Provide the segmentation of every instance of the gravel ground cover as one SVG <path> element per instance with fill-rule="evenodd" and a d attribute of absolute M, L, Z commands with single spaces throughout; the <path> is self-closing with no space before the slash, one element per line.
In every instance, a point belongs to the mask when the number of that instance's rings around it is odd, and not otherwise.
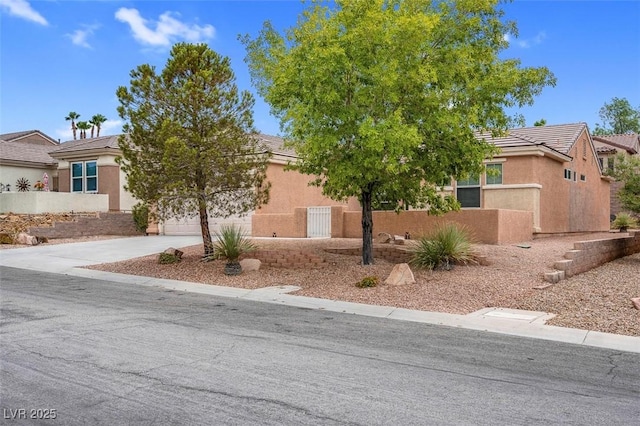
<path fill-rule="evenodd" d="M 486 307 L 504 307 L 549 312 L 558 315 L 548 324 L 627 335 L 640 336 L 640 311 L 635 309 L 630 301 L 631 297 L 640 297 L 640 253 L 617 260 L 587 273 L 576 276 L 543 290 L 534 288 L 544 284 L 543 273 L 552 271 L 554 262 L 563 258 L 565 252 L 573 248 L 573 242 L 601 238 L 615 238 L 617 234 L 596 234 L 541 238 L 527 243 L 528 247 L 513 245 L 476 245 L 477 253 L 487 257 L 488 265 L 456 266 L 452 271 L 434 271 L 414 270 L 416 285 L 390 286 L 383 283 L 395 265 L 380 259 L 370 266 L 360 266 L 360 257 L 326 253 L 324 248 L 347 247 L 360 247 L 361 241 L 351 239 L 294 240 L 280 239 L 256 239 L 260 248 L 268 250 L 314 251 L 327 259 L 327 266 L 321 269 L 299 269 L 263 268 L 259 271 L 243 272 L 240 276 L 230 277 L 223 274 L 224 261 L 201 262 L 202 245 L 181 248 L 184 252 L 183 261 L 177 264 L 158 265 L 156 255 L 116 263 L 96 265 L 89 268 L 99 270 L 251 289 L 277 285 L 295 285 L 302 288 L 294 294 L 314 297 L 404 308 L 460 314 L 467 314 Z M 354 283 L 367 276 L 377 276 L 382 284 L 372 288 L 357 288 Z"/>

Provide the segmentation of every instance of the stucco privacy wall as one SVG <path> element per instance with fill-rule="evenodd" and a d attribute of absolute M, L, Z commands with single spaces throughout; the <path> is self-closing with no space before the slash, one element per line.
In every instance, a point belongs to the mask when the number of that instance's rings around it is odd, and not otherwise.
<path fill-rule="evenodd" d="M 574 243 L 574 249 L 565 253 L 565 259 L 555 262 L 554 267 L 557 271 L 545 274 L 545 280 L 554 283 L 577 274 L 583 273 L 613 260 L 640 252 L 640 231 L 630 231 L 628 236 L 613 238 L 578 242 Z"/>
<path fill-rule="evenodd" d="M 387 211 L 373 211 L 374 235 L 383 232 L 399 235 L 404 235 L 407 231 L 415 238 L 430 231 L 438 223 L 449 221 L 458 223 L 468 226 L 473 233 L 478 242 L 490 244 L 505 244 L 532 240 L 532 232 L 533 212 L 524 211 L 493 209 L 487 210 L 465 210 L 446 214 L 442 216 L 431 216 L 425 211 L 404 211 L 399 214 Z M 302 238 L 306 237 L 307 208 L 296 208 L 293 214 L 281 214 L 253 215 L 252 235 L 256 237 L 271 237 L 275 231 L 277 237 L 287 237 Z M 336 238 L 362 238 L 361 212 L 348 211 L 344 206 L 333 206 L 331 214 L 331 237 Z"/>
<path fill-rule="evenodd" d="M 475 210 L 463 210 L 456 212 L 451 212 L 441 216 L 433 216 L 424 211 L 404 211 L 399 214 L 388 211 L 373 211 L 373 234 L 376 235 L 381 232 L 385 232 L 397 235 L 403 235 L 408 231 L 415 238 L 428 233 L 439 223 L 448 222 L 454 222 L 468 227 L 478 242 L 489 244 L 506 244 L 532 240 L 532 231 L 533 213 L 528 211 L 505 210 L 499 209 L 477 209 Z M 344 212 L 344 238 L 362 238 L 361 212 Z"/>
<path fill-rule="evenodd" d="M 30 190 L 34 190 L 33 185 L 38 180 L 42 181 L 45 171 L 49 177 L 49 186 L 50 190 L 56 189 L 53 184 L 55 179 L 58 175 L 57 169 L 53 168 L 40 168 L 22 167 L 6 165 L 2 165 L 0 168 L 0 182 L 4 185 L 9 184 L 11 192 L 17 191 L 16 181 L 22 177 L 30 181 Z"/>
<path fill-rule="evenodd" d="M 64 213 L 72 211 L 79 212 L 107 212 L 109 209 L 109 196 L 104 194 L 90 194 L 35 191 L 23 192 L 0 193 L 0 210 L 4 213 L 12 212 L 18 214 L 60 213 Z"/>

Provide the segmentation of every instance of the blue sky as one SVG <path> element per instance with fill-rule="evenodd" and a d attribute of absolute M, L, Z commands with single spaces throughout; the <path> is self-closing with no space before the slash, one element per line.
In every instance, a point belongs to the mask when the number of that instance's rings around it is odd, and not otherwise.
<path fill-rule="evenodd" d="M 179 41 L 206 42 L 214 50 L 231 59 L 239 88 L 253 91 L 244 59 L 244 46 L 237 41 L 238 34 L 256 35 L 265 20 L 270 20 L 280 31 L 293 26 L 304 5 L 298 0 L 262 0 L 139 1 L 0 0 L 0 133 L 37 129 L 63 142 L 73 138 L 68 123 L 64 119 L 70 111 L 76 111 L 84 121 L 99 113 L 110 119 L 103 127 L 102 135 L 120 133 L 122 124 L 116 110 L 118 103 L 115 93 L 118 86 L 128 85 L 130 71 L 142 63 L 149 63 L 162 70 L 172 44 Z M 510 40 L 510 47 L 502 56 L 521 59 L 523 66 L 548 66 L 558 79 L 557 86 L 546 88 L 533 106 L 516 111 L 524 115 L 528 126 L 542 117 L 552 124 L 586 122 L 592 130 L 599 121 L 599 108 L 614 97 L 627 98 L 634 107 L 640 107 L 640 0 L 605 1 L 553 1 L 517 0 L 504 6 L 508 19 L 517 21 L 520 36 Z M 269 115 L 269 107 L 257 98 L 254 116 L 256 127 L 265 134 L 279 134 L 278 121 Z"/>

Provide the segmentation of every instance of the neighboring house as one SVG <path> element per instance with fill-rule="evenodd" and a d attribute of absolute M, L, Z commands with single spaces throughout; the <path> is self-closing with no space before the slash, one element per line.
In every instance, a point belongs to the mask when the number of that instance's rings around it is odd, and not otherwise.
<path fill-rule="evenodd" d="M 34 183 L 43 178 L 44 172 L 50 177 L 49 186 L 51 190 L 57 190 L 57 161 L 48 154 L 58 148 L 60 144 L 45 134 L 37 130 L 28 131 L 0 134 L 0 192 L 17 191 L 16 180 L 23 178 L 29 180 L 32 190 Z"/>
<path fill-rule="evenodd" d="M 600 164 L 603 170 L 610 172 L 614 170 L 615 166 L 615 159 L 618 154 L 622 154 L 634 156 L 640 155 L 640 135 L 636 134 L 615 134 L 613 135 L 605 135 L 593 136 L 593 140 L 597 151 Z M 623 210 L 621 203 L 617 195 L 622 186 L 622 182 L 613 182 L 611 186 L 610 205 L 611 215 L 616 215 Z"/>
<path fill-rule="evenodd" d="M 488 225 L 473 219 L 473 211 L 505 211 L 504 216 L 496 213 L 495 218 L 505 218 L 497 227 L 529 227 L 527 235 L 544 234 L 605 231 L 609 229 L 609 178 L 603 175 L 588 128 L 585 123 L 514 129 L 502 138 L 486 138 L 502 150 L 493 159 L 485 161 L 487 168 L 493 169 L 493 173 L 477 176 L 443 187 L 443 191 L 455 195 L 462 205 L 463 215 L 456 214 L 478 227 Z M 352 216 L 361 214 L 358 201 L 352 199 L 345 203 L 338 203 L 322 196 L 320 188 L 307 186 L 313 178 L 283 169 L 287 161 L 296 161 L 293 153 L 276 148 L 267 175 L 272 185 L 269 203 L 257 210 L 253 218 L 253 236 L 310 236 L 317 224 L 311 222 L 325 221 L 325 232 L 313 235 L 352 237 L 360 235 L 359 220 Z M 374 232 L 419 233 L 425 230 L 420 228 L 428 219 L 425 211 L 423 219 L 410 211 L 388 218 L 376 211 L 379 221 L 374 213 Z M 507 219 L 506 211 L 531 212 L 529 224 L 516 214 Z M 486 239 L 493 241 L 508 241 L 498 237 Z M 486 213 L 477 213 L 476 218 L 486 217 Z M 386 228 L 382 229 L 375 223 L 383 223 Z M 512 238 L 523 238 L 521 233 Z M 396 213 L 384 212 L 389 216 Z"/>
<path fill-rule="evenodd" d="M 48 154 L 58 162 L 59 192 L 99 194 L 107 194 L 109 198 L 109 211 L 130 211 L 137 200 L 128 192 L 124 188 L 126 177 L 115 160 L 117 156 L 121 154 L 118 144 L 119 135 L 113 135 L 75 140 L 63 143 L 55 150 Z"/>

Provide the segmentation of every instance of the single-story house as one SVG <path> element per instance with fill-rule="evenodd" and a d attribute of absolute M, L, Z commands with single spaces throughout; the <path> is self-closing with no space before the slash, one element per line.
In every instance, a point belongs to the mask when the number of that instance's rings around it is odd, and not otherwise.
<path fill-rule="evenodd" d="M 535 234 L 605 231 L 609 229 L 609 195 L 611 179 L 605 176 L 586 123 L 512 129 L 503 137 L 487 139 L 500 148 L 500 153 L 484 162 L 493 172 L 461 181 L 453 182 L 441 190 L 455 195 L 461 203 L 463 211 L 446 214 L 445 218 L 468 224 L 476 228 L 485 242 L 503 243 L 529 239 Z M 254 236 L 273 237 L 361 237 L 360 221 L 361 209 L 356 198 L 340 204 L 323 196 L 320 188 L 308 186 L 313 178 L 284 168 L 288 163 L 296 161 L 295 153 L 283 147 L 283 139 L 274 136 L 260 135 L 261 140 L 273 154 L 267 169 L 267 178 L 272 184 L 269 202 L 246 216 L 226 219 L 211 218 L 211 225 L 214 230 L 222 223 L 237 223 Z M 118 135 L 70 141 L 60 144 L 45 136 L 41 147 L 25 143 L 17 147 L 13 141 L 2 141 L 0 159 L 3 170 L 11 157 L 15 167 L 21 167 L 25 171 L 36 167 L 29 162 L 29 152 L 40 149 L 37 167 L 46 167 L 56 179 L 57 190 L 61 192 L 108 194 L 108 209 L 112 211 L 130 210 L 136 200 L 123 189 L 126 180 L 115 159 L 120 152 L 117 145 Z M 409 210 L 398 215 L 393 212 L 374 212 L 374 235 L 379 232 L 420 234 L 433 219 L 425 211 Z M 166 234 L 200 234 L 198 217 L 167 221 L 161 225 L 160 232 Z"/>
<path fill-rule="evenodd" d="M 503 233 L 481 237 L 490 242 L 509 242 L 539 234 L 605 231 L 609 229 L 609 191 L 610 179 L 603 174 L 593 142 L 585 123 L 510 129 L 504 137 L 486 138 L 500 148 L 500 153 L 484 162 L 495 172 L 456 182 L 444 187 L 442 191 L 456 195 L 462 206 L 462 211 L 445 215 L 453 220 L 467 223 L 482 233 L 481 225 L 494 221 L 492 226 L 505 228 Z M 323 197 L 319 188 L 307 186 L 312 178 L 284 169 L 287 162 L 296 160 L 293 152 L 274 149 L 274 156 L 267 173 L 272 184 L 270 202 L 257 210 L 251 219 L 253 236 L 305 237 L 310 236 L 361 237 L 359 203 L 353 199 L 345 203 L 338 203 Z M 374 235 L 379 232 L 420 234 L 431 219 L 425 212 L 408 210 L 397 215 L 392 212 L 374 212 Z M 507 237 L 507 228 L 526 228 Z M 275 148 L 280 141 L 274 138 L 271 142 Z M 526 211 L 530 216 L 521 216 Z"/>
<path fill-rule="evenodd" d="M 640 156 L 640 135 L 631 133 L 627 134 L 622 134 L 604 135 L 592 136 L 600 164 L 602 170 L 611 171 L 615 169 L 615 159 L 618 154 L 634 156 Z M 612 182 L 611 186 L 610 205 L 611 215 L 616 215 L 623 210 L 621 203 L 617 195 L 623 184 L 620 182 Z"/>
<path fill-rule="evenodd" d="M 6 192 L 17 191 L 16 181 L 23 178 L 29 181 L 32 187 L 38 180 L 42 180 L 45 172 L 50 178 L 49 187 L 53 190 L 57 190 L 57 161 L 48 154 L 61 146 L 59 142 L 37 130 L 31 130 L 4 134 L 0 134 L 0 192 Z"/>

